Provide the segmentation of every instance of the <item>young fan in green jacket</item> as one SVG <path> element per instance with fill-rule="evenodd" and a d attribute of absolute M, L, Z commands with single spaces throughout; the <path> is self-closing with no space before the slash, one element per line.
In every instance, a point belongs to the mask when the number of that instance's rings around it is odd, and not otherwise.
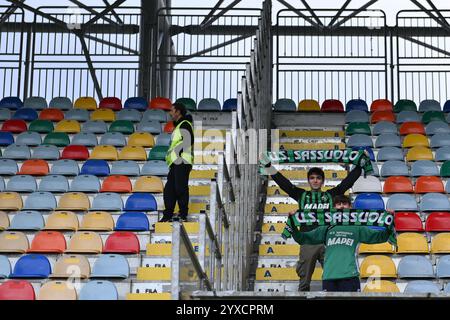
<path fill-rule="evenodd" d="M 360 291 L 359 269 L 356 258 L 356 252 L 357 248 L 360 243 L 373 244 L 386 242 L 393 231 L 393 228 L 388 228 L 382 231 L 372 229 L 365 226 L 320 226 L 313 230 L 308 232 L 302 232 L 294 228 L 292 236 L 297 243 L 310 245 L 325 244 L 325 256 L 323 269 L 322 284 L 324 291 L 335 292 L 355 292 Z M 333 200 L 336 209 L 351 209 L 350 199 L 343 195 L 338 195 Z M 291 217 L 296 211 L 288 213 Z"/>

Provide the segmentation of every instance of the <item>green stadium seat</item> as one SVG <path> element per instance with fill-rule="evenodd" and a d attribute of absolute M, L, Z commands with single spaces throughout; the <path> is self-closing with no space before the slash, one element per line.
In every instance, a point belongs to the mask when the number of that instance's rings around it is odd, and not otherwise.
<path fill-rule="evenodd" d="M 417 106 L 415 102 L 411 100 L 406 99 L 402 99 L 397 101 L 394 107 L 394 112 L 397 113 L 401 112 L 402 111 L 417 111 Z"/>
<path fill-rule="evenodd" d="M 350 136 L 356 134 L 362 134 L 369 135 L 370 137 L 371 133 L 370 126 L 369 127 L 368 123 L 353 122 L 354 123 L 349 123 L 345 131 L 346 135 Z"/>
<path fill-rule="evenodd" d="M 70 143 L 70 139 L 67 133 L 63 132 L 50 132 L 44 139 L 43 144 L 48 145 L 53 145 L 59 147 L 65 147 L 69 145 Z"/>
<path fill-rule="evenodd" d="M 422 122 L 425 124 L 427 124 L 431 122 L 432 121 L 441 121 L 446 122 L 445 115 L 442 111 L 428 111 L 424 113 L 422 117 Z"/>
<path fill-rule="evenodd" d="M 113 122 L 112 122 L 108 130 L 110 132 L 119 132 L 125 134 L 130 134 L 134 133 L 134 126 L 132 122 L 131 121 L 123 120 L 117 120 Z"/>
<path fill-rule="evenodd" d="M 193 111 L 197 110 L 196 109 L 196 103 L 193 99 L 189 98 L 178 98 L 175 103 L 179 103 L 185 106 L 186 110 Z"/>
<path fill-rule="evenodd" d="M 150 151 L 148 160 L 165 160 L 166 155 L 169 148 L 169 146 L 154 146 Z"/>

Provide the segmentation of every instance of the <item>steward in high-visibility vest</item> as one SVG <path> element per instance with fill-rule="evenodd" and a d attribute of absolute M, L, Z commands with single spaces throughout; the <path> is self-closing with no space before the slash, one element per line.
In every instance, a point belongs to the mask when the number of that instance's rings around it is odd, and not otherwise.
<path fill-rule="evenodd" d="M 172 133 L 171 144 L 167 153 L 166 158 L 166 162 L 169 167 L 174 163 L 178 165 L 181 161 L 186 164 L 193 164 L 194 157 L 191 142 L 193 140 L 192 134 L 189 132 L 193 132 L 193 128 L 191 122 L 183 118 L 176 126 Z M 185 129 L 186 125 L 190 127 L 190 131 Z M 185 141 L 190 139 L 191 141 Z M 181 129 L 183 125 L 183 129 Z"/>

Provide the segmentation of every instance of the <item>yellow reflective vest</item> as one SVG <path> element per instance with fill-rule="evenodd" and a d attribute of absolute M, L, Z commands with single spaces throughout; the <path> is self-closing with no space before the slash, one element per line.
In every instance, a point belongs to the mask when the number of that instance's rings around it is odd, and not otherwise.
<path fill-rule="evenodd" d="M 176 126 L 172 133 L 171 144 L 167 153 L 166 158 L 166 162 L 169 166 L 177 160 L 179 156 L 174 150 L 183 143 L 183 138 L 181 132 L 180 126 L 185 122 L 189 124 L 193 130 L 192 124 L 187 120 L 183 120 Z M 193 164 L 193 160 L 194 158 L 191 143 L 188 148 L 184 148 L 181 153 L 181 158 L 184 160 L 183 163 L 188 164 Z M 193 139 L 193 137 L 190 138 Z"/>

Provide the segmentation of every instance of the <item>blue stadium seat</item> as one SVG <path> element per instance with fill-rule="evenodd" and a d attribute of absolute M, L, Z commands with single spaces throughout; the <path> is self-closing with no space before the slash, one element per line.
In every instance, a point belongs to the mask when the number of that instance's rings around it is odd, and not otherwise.
<path fill-rule="evenodd" d="M 50 173 L 56 175 L 75 176 L 79 174 L 79 168 L 77 163 L 75 160 L 65 159 L 63 160 L 59 160 L 54 162 L 52 167 Z"/>
<path fill-rule="evenodd" d="M 121 160 L 119 161 L 115 161 L 112 163 L 111 170 L 111 175 L 116 175 L 135 176 L 139 176 L 140 174 L 140 170 L 139 166 L 136 161 L 132 160 Z"/>
<path fill-rule="evenodd" d="M 30 210 L 54 210 L 57 206 L 55 197 L 52 193 L 48 192 L 34 192 L 29 195 L 25 201 L 25 205 L 24 205 L 23 209 Z"/>
<path fill-rule="evenodd" d="M 414 197 L 410 194 L 394 194 L 389 197 L 389 198 L 386 205 L 386 209 L 390 209 L 396 211 L 418 211 L 418 208 L 417 203 Z"/>
<path fill-rule="evenodd" d="M 8 278 L 11 273 L 11 265 L 8 258 L 5 256 L 0 256 L 0 279 L 3 279 Z"/>
<path fill-rule="evenodd" d="M 93 147 L 98 145 L 97 139 L 95 133 L 81 132 L 76 134 L 75 134 L 72 139 L 72 144 L 75 145 L 80 145 L 88 147 Z"/>
<path fill-rule="evenodd" d="M 107 132 L 101 136 L 100 143 L 100 145 L 111 145 L 117 147 L 124 147 L 127 143 L 125 137 L 122 133 L 118 132 Z"/>
<path fill-rule="evenodd" d="M 159 121 L 152 120 L 148 121 L 142 120 L 137 126 L 136 132 L 148 132 L 152 134 L 160 134 L 162 131 L 161 125 Z"/>
<path fill-rule="evenodd" d="M 39 191 L 46 192 L 66 193 L 69 189 L 69 184 L 67 178 L 63 175 L 58 175 L 50 174 L 52 175 L 45 176 L 41 181 L 39 185 Z"/>
<path fill-rule="evenodd" d="M 438 285 L 430 281 L 424 280 L 415 280 L 408 282 L 408 283 L 405 289 L 404 293 L 413 294 L 426 294 L 424 293 L 438 294 L 440 293 L 440 289 Z"/>
<path fill-rule="evenodd" d="M 235 98 L 231 98 L 226 100 L 225 100 L 222 108 L 224 112 L 225 111 L 236 111 L 237 109 L 237 99 Z"/>
<path fill-rule="evenodd" d="M 73 108 L 73 104 L 71 100 L 67 97 L 55 97 L 50 101 L 49 106 L 50 108 L 54 108 L 59 109 L 64 111 L 69 110 Z"/>
<path fill-rule="evenodd" d="M 450 135 L 447 133 L 436 133 L 436 134 L 432 136 L 430 140 L 430 144 L 431 148 L 438 148 L 446 146 L 450 146 Z"/>
<path fill-rule="evenodd" d="M 397 114 L 396 122 L 397 124 L 401 124 L 407 122 L 419 122 L 421 121 L 421 117 L 420 116 L 417 112 L 413 111 L 402 111 Z"/>
<path fill-rule="evenodd" d="M 93 280 L 85 284 L 80 291 L 79 300 L 118 300 L 118 294 L 116 286 L 112 282 L 108 281 Z"/>
<path fill-rule="evenodd" d="M 440 279 L 446 278 L 450 278 L 450 255 L 445 255 L 440 257 L 437 263 L 436 270 L 437 277 Z"/>
<path fill-rule="evenodd" d="M 362 193 L 357 195 L 356 199 L 355 199 L 353 207 L 356 209 L 360 209 L 367 210 L 367 209 L 374 210 L 384 210 L 384 203 L 382 198 L 379 194 L 375 193 Z"/>
<path fill-rule="evenodd" d="M 147 109 L 143 114 L 142 121 L 146 122 L 149 121 L 167 122 L 169 120 L 168 115 L 168 113 L 163 110 L 159 109 Z"/>
<path fill-rule="evenodd" d="M 20 146 L 15 144 L 11 144 L 4 149 L 3 154 L 3 158 L 6 159 L 23 160 L 27 160 L 31 158 L 31 152 L 29 147 L 25 146 Z"/>
<path fill-rule="evenodd" d="M 89 174 L 83 174 L 76 176 L 71 183 L 70 187 L 70 191 L 73 192 L 99 192 L 100 190 L 101 185 L 100 181 L 97 176 Z"/>
<path fill-rule="evenodd" d="M 8 191 L 23 192 L 35 192 L 37 189 L 37 185 L 36 181 L 34 177 L 30 175 L 16 175 L 11 177 L 7 184 L 6 190 Z"/>
<path fill-rule="evenodd" d="M 411 176 L 413 177 L 426 176 L 439 176 L 439 169 L 434 161 L 428 160 L 420 160 L 413 162 L 411 166 Z"/>
<path fill-rule="evenodd" d="M 54 145 L 41 145 L 35 148 L 34 148 L 33 152 L 32 159 L 53 160 L 58 160 L 60 156 L 58 147 Z"/>
<path fill-rule="evenodd" d="M 149 221 L 147 217 L 144 212 L 123 212 L 119 217 L 116 224 L 115 231 L 149 231 Z"/>
<path fill-rule="evenodd" d="M 157 211 L 157 204 L 156 200 L 152 194 L 148 193 L 133 193 L 133 194 L 129 196 L 126 202 L 125 206 L 125 210 L 128 211 Z"/>
<path fill-rule="evenodd" d="M 0 176 L 0 190 L 1 192 L 5 191 L 6 187 L 5 189 L 5 183 L 3 177 Z M 0 164 L 1 166 L 1 162 Z"/>
<path fill-rule="evenodd" d="M 380 174 L 383 177 L 398 176 L 409 176 L 408 169 L 407 165 L 404 162 L 396 160 L 389 160 L 391 161 L 387 161 L 382 165 L 381 169 Z"/>
<path fill-rule="evenodd" d="M 295 102 L 291 99 L 278 99 L 275 104 L 274 107 L 274 111 L 289 112 L 295 112 L 297 111 L 297 107 Z"/>
<path fill-rule="evenodd" d="M 1 132 L 0 130 L 0 146 L 7 146 L 13 144 L 14 144 L 14 138 L 12 133 L 10 132 Z"/>
<path fill-rule="evenodd" d="M 446 195 L 438 193 L 428 193 L 424 195 L 423 195 L 421 199 L 420 206 L 420 211 L 450 211 L 450 202 Z"/>
<path fill-rule="evenodd" d="M 127 259 L 123 255 L 115 254 L 107 254 L 103 255 L 100 255 L 98 259 L 95 261 L 91 275 L 91 278 L 121 278 L 125 279 L 129 277 L 130 271 L 129 265 Z"/>
<path fill-rule="evenodd" d="M 435 278 L 433 267 L 430 260 L 423 256 L 419 255 L 407 255 L 400 260 L 398 267 L 398 278 Z"/>
<path fill-rule="evenodd" d="M 46 99 L 42 97 L 36 96 L 34 97 L 29 97 L 24 100 L 24 107 L 26 108 L 30 108 L 39 111 L 44 109 L 48 107 L 48 105 Z"/>
<path fill-rule="evenodd" d="M 134 109 L 142 111 L 145 111 L 148 107 L 148 103 L 145 97 L 131 97 L 127 99 L 124 104 L 124 109 Z"/>
<path fill-rule="evenodd" d="M 0 108 L 0 120 L 2 121 L 11 119 L 11 111 L 8 109 L 4 108 Z"/>
<path fill-rule="evenodd" d="M 358 110 L 353 110 L 345 114 L 345 122 L 348 123 L 358 123 L 356 122 L 363 123 L 368 123 L 369 121 L 369 116 L 367 112 Z"/>
<path fill-rule="evenodd" d="M 373 143 L 371 137 L 367 135 L 363 134 L 354 134 L 348 138 L 347 145 L 347 147 L 364 147 L 366 146 L 373 147 Z"/>
<path fill-rule="evenodd" d="M 117 113 L 116 116 L 116 120 L 125 120 L 135 122 L 140 122 L 142 119 L 141 111 L 140 113 L 138 110 L 132 109 L 123 109 Z M 160 110 L 163 112 L 165 111 Z"/>
<path fill-rule="evenodd" d="M 23 211 L 19 212 L 13 216 L 10 227 L 9 226 L 8 230 L 42 230 L 45 224 L 44 219 L 40 212 L 31 210 L 29 211 Z"/>
<path fill-rule="evenodd" d="M 393 133 L 383 133 L 378 136 L 375 142 L 375 146 L 376 148 L 389 147 L 401 147 L 401 140 L 399 136 L 397 134 Z"/>
<path fill-rule="evenodd" d="M 111 193 L 107 192 L 109 193 L 103 193 L 97 194 L 92 203 L 91 210 L 96 211 L 119 211 L 123 210 L 123 203 L 120 195 L 116 193 Z"/>
<path fill-rule="evenodd" d="M 103 134 L 107 132 L 107 124 L 102 120 L 89 120 L 82 125 L 81 131 L 82 132 L 77 135 L 81 135 L 81 133 L 98 134 Z"/>
<path fill-rule="evenodd" d="M 200 101 L 198 105 L 197 110 L 202 111 L 219 111 L 221 110 L 221 106 L 218 100 L 217 99 L 209 98 L 205 98 Z"/>
<path fill-rule="evenodd" d="M 449 134 L 450 132 L 450 128 L 448 124 L 441 121 L 431 121 L 430 123 L 426 125 L 425 130 L 427 135 L 430 136 L 431 136 L 438 133 Z"/>
<path fill-rule="evenodd" d="M 17 145 L 36 146 L 41 144 L 42 142 L 41 135 L 39 134 L 40 133 L 27 131 L 27 132 L 20 133 L 16 138 L 16 143 Z"/>
<path fill-rule="evenodd" d="M 156 139 L 156 143 L 155 146 L 170 146 L 171 140 L 171 134 L 167 133 L 162 133 L 158 135 Z"/>
<path fill-rule="evenodd" d="M 443 110 L 443 111 L 447 113 L 450 112 L 450 100 L 448 100 L 444 103 Z"/>
<path fill-rule="evenodd" d="M 84 109 L 72 109 L 66 112 L 65 113 L 65 119 L 68 120 L 76 120 L 80 122 L 85 122 L 89 120 L 89 111 Z"/>
<path fill-rule="evenodd" d="M 445 161 L 450 160 L 450 146 L 445 146 L 436 150 L 435 155 L 435 161 Z"/>
<path fill-rule="evenodd" d="M 34 278 L 38 279 L 47 278 L 51 273 L 51 266 L 49 261 L 44 255 L 36 254 L 30 254 L 21 256 L 15 264 L 13 273 L 10 276 L 10 278 Z"/>
<path fill-rule="evenodd" d="M 9 159 L 0 159 L 0 175 L 15 175 L 18 171 L 18 167 L 16 161 Z"/>
<path fill-rule="evenodd" d="M 86 160 L 81 169 L 80 174 L 88 175 L 103 176 L 107 176 L 110 174 L 110 170 L 107 161 L 103 160 L 95 159 Z"/>
<path fill-rule="evenodd" d="M 152 161 L 147 161 L 143 166 L 141 171 L 141 175 L 158 176 L 167 176 L 169 172 L 169 169 L 165 161 L 157 160 L 150 160 Z"/>
<path fill-rule="evenodd" d="M 418 110 L 419 112 L 436 111 L 442 111 L 441 106 L 439 102 L 435 100 L 424 100 L 420 102 Z"/>
<path fill-rule="evenodd" d="M 404 160 L 404 156 L 402 151 L 403 150 L 397 147 L 383 147 L 378 150 L 377 159 L 377 161 L 386 161 L 393 160 L 402 161 Z"/>
<path fill-rule="evenodd" d="M 385 121 L 379 121 L 381 122 L 377 122 L 373 127 L 373 134 L 374 136 L 379 135 L 384 133 L 387 134 L 398 134 L 398 130 L 396 125 L 394 123 Z"/>
<path fill-rule="evenodd" d="M 361 99 L 351 99 L 353 100 L 349 100 L 346 105 L 346 112 L 351 112 L 349 111 L 357 110 L 361 111 L 368 112 L 368 107 L 367 102 Z"/>
<path fill-rule="evenodd" d="M 19 97 L 5 97 L 4 98 L 0 100 L 0 108 L 6 108 L 12 110 L 16 110 L 23 107 L 23 104 Z"/>
<path fill-rule="evenodd" d="M 12 119 L 18 119 L 30 122 L 37 119 L 38 118 L 38 114 L 37 113 L 34 109 L 28 108 L 21 108 L 16 111 L 12 117 Z"/>

